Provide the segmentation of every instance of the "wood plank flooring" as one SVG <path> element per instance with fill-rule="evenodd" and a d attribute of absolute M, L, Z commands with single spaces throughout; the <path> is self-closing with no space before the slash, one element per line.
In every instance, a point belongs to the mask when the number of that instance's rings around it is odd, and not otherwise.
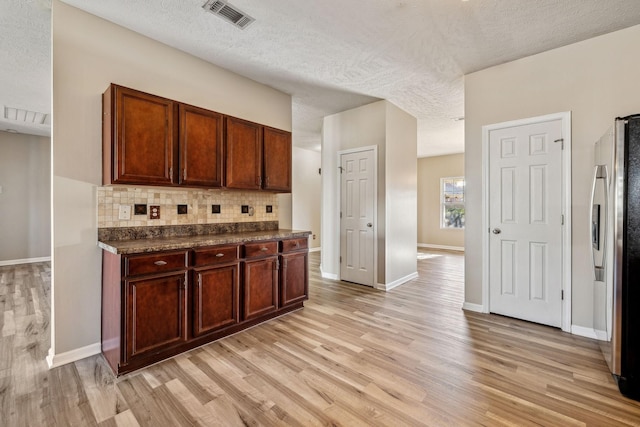
<path fill-rule="evenodd" d="M 0 426 L 239 426 L 280 425 L 303 426 L 474 426 L 640 426 L 640 403 L 620 396 L 595 341 L 566 334 L 559 330 L 502 317 L 461 311 L 463 296 L 463 258 L 459 254 L 433 251 L 427 259 L 418 261 L 420 278 L 386 293 L 355 285 L 322 279 L 319 273 L 319 253 L 310 255 L 310 298 L 304 309 L 115 380 L 101 355 L 48 371 L 44 360 L 49 346 L 50 271 L 47 263 L 0 268 Z"/>

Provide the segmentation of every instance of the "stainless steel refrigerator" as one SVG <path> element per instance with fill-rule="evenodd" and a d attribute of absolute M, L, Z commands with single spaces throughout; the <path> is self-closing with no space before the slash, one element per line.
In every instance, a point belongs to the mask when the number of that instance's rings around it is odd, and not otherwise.
<path fill-rule="evenodd" d="M 591 213 L 591 242 L 594 273 L 594 329 L 601 343 L 602 351 L 622 393 L 636 399 L 640 399 L 640 114 L 616 119 L 614 124 L 595 145 L 595 164 L 593 174 Z"/>

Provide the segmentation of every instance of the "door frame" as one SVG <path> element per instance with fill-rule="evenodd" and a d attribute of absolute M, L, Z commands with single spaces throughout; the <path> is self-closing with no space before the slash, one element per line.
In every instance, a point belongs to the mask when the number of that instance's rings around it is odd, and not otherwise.
<path fill-rule="evenodd" d="M 562 211 L 564 215 L 564 225 L 562 235 L 562 276 L 561 285 L 564 292 L 564 298 L 562 302 L 561 329 L 566 332 L 571 332 L 572 289 L 572 255 L 571 238 L 572 234 L 571 175 L 571 111 L 569 111 L 482 126 L 482 247 L 482 312 L 490 313 L 490 299 L 489 272 L 490 268 L 489 211 L 489 171 L 490 167 L 489 144 L 490 132 L 500 129 L 558 120 L 562 120 L 562 129 L 564 149 L 562 151 Z"/>
<path fill-rule="evenodd" d="M 338 258 L 344 254 L 341 253 L 342 243 L 341 238 L 342 220 L 341 216 L 342 206 L 342 174 L 340 169 L 341 165 L 341 159 L 342 155 L 368 151 L 373 151 L 374 162 L 373 173 L 373 192 L 374 196 L 373 217 L 373 271 L 374 271 L 372 287 L 376 289 L 378 282 L 378 217 L 377 213 L 378 207 L 378 145 L 366 146 L 337 151 L 337 172 L 339 177 L 338 182 L 338 197 L 337 222 L 339 225 L 337 228 Z M 342 265 L 338 261 L 338 268 L 337 279 L 342 280 L 341 275 Z"/>

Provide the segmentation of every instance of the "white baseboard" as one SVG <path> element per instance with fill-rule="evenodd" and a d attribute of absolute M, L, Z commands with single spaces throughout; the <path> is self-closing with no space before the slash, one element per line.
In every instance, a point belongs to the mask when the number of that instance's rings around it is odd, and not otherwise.
<path fill-rule="evenodd" d="M 403 284 L 408 282 L 420 276 L 417 274 L 419 273 L 415 272 L 402 278 L 387 284 L 383 284 L 379 283 L 374 286 L 375 289 L 384 290 L 384 291 L 388 291 Z"/>
<path fill-rule="evenodd" d="M 464 247 L 450 246 L 442 245 L 438 245 L 422 243 L 418 243 L 417 247 L 435 249 L 445 250 L 460 251 L 464 252 L 465 248 Z"/>
<path fill-rule="evenodd" d="M 310 254 L 312 252 L 319 252 L 321 251 L 321 247 L 318 247 L 314 248 L 310 248 L 309 250 Z"/>
<path fill-rule="evenodd" d="M 608 341 L 608 336 L 607 331 L 600 330 L 594 329 L 594 332 L 596 336 L 596 340 L 597 339 L 601 341 Z"/>
<path fill-rule="evenodd" d="M 598 339 L 597 336 L 596 332 L 593 328 L 583 327 L 584 326 L 571 325 L 571 333 L 575 335 L 581 336 L 594 339 Z"/>
<path fill-rule="evenodd" d="M 42 257 L 38 258 L 18 259 L 14 260 L 0 261 L 0 267 L 3 266 L 7 266 L 23 264 L 42 262 L 47 262 L 51 261 L 51 257 Z"/>
<path fill-rule="evenodd" d="M 483 313 L 484 311 L 483 306 L 482 304 L 478 304 L 466 302 L 464 302 L 463 305 L 462 309 L 468 311 Z"/>
<path fill-rule="evenodd" d="M 53 354 L 51 347 L 46 360 L 50 369 L 56 368 L 97 354 L 101 353 L 101 343 L 100 342 L 59 354 Z"/>
<path fill-rule="evenodd" d="M 323 271 L 322 266 L 320 266 L 320 270 L 322 278 L 333 280 L 339 280 L 338 274 L 334 274 L 325 272 Z"/>

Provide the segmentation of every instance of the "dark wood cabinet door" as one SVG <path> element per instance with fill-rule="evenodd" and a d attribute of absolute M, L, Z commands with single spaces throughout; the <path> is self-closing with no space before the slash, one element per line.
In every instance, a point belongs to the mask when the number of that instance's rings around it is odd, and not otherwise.
<path fill-rule="evenodd" d="M 263 131 L 264 172 L 263 187 L 266 190 L 282 192 L 291 192 L 292 149 L 291 134 L 290 132 L 265 127 Z"/>
<path fill-rule="evenodd" d="M 244 261 L 243 302 L 243 319 L 248 320 L 275 311 L 278 307 L 278 257 L 270 257 L 252 261 Z"/>
<path fill-rule="evenodd" d="M 126 339 L 125 356 L 127 360 L 157 353 L 165 349 L 184 342 L 187 338 L 186 329 L 186 271 L 180 273 L 129 280 L 125 280 L 125 292 L 126 304 L 125 323 Z"/>
<path fill-rule="evenodd" d="M 254 123 L 231 117 L 226 117 L 226 142 L 225 146 L 226 166 L 226 187 L 231 188 L 256 190 L 261 189 L 262 173 L 262 126 Z"/>
<path fill-rule="evenodd" d="M 223 153 L 223 116 L 218 113 L 184 104 L 179 104 L 179 119 L 180 125 L 179 130 L 180 168 L 179 183 L 183 185 L 211 187 L 223 187 L 223 166 L 224 162 Z"/>
<path fill-rule="evenodd" d="M 306 300 L 308 296 L 308 252 L 291 253 L 281 255 L 281 287 L 280 291 L 281 297 L 281 306 L 285 306 Z"/>
<path fill-rule="evenodd" d="M 239 263 L 227 265 L 194 271 L 193 314 L 193 336 L 198 336 L 238 323 L 239 319 L 239 299 L 238 295 L 239 277 Z"/>
<path fill-rule="evenodd" d="M 119 86 L 113 85 L 109 89 L 114 92 L 112 96 L 113 107 L 111 111 L 111 129 L 113 141 L 109 141 L 113 148 L 113 160 L 112 183 L 120 184 L 170 185 L 176 182 L 175 177 L 174 165 L 177 154 L 174 131 L 174 102 L 170 100 Z M 109 125 L 105 117 L 105 126 Z"/>

